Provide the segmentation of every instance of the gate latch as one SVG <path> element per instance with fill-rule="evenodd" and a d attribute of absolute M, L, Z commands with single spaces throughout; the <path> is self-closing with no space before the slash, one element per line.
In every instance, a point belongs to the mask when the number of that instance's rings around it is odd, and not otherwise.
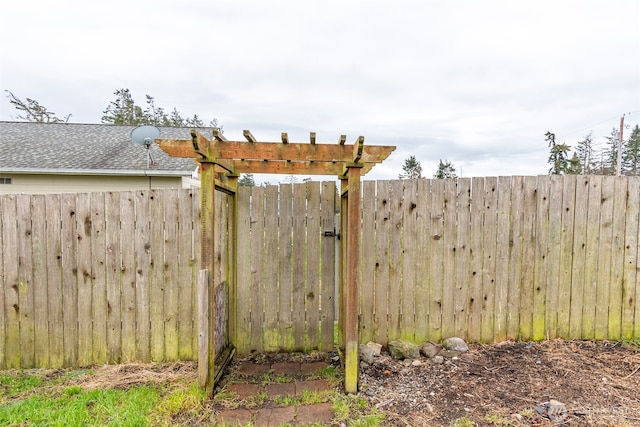
<path fill-rule="evenodd" d="M 338 233 L 336 233 L 335 229 L 332 231 L 324 231 L 323 235 L 325 236 L 323 237 L 337 237 L 339 240 L 340 238 L 340 234 Z"/>

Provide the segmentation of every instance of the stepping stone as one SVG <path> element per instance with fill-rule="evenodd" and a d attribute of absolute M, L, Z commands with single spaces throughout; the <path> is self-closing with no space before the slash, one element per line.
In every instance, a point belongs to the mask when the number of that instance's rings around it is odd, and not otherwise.
<path fill-rule="evenodd" d="M 330 390 L 330 386 L 327 380 L 320 380 L 298 381 L 295 382 L 296 394 L 299 395 L 306 390 L 310 392 L 321 392 Z"/>
<path fill-rule="evenodd" d="M 333 409 L 331 403 L 319 403 L 321 404 L 307 405 L 297 407 L 296 425 L 303 425 L 319 423 L 323 425 L 329 425 L 333 419 L 334 415 Z"/>
<path fill-rule="evenodd" d="M 265 391 L 268 397 L 272 399 L 277 396 L 282 396 L 282 397 L 295 395 L 296 387 L 294 383 L 274 383 L 265 385 Z"/>
<path fill-rule="evenodd" d="M 301 370 L 300 363 L 294 362 L 282 362 L 278 363 L 275 363 L 270 366 L 274 375 L 286 375 L 295 376 L 300 374 Z"/>
<path fill-rule="evenodd" d="M 238 371 L 241 375 L 250 376 L 259 376 L 270 371 L 270 366 L 265 364 L 258 364 L 250 362 L 246 362 L 239 365 Z"/>
<path fill-rule="evenodd" d="M 248 409 L 240 408 L 241 409 L 225 410 L 220 412 L 216 417 L 216 421 L 230 426 L 244 426 L 251 423 L 253 415 Z"/>
<path fill-rule="evenodd" d="M 257 410 L 255 418 L 255 426 L 265 427 L 270 426 L 279 426 L 285 424 L 292 424 L 295 417 L 295 407 L 291 406 L 292 407 L 274 408 L 268 408 Z"/>
<path fill-rule="evenodd" d="M 328 367 L 328 363 L 320 361 L 316 362 L 304 363 L 301 364 L 301 371 L 302 375 L 308 376 L 309 375 L 313 375 L 317 374 L 319 370 L 324 369 Z"/>
<path fill-rule="evenodd" d="M 236 383 L 228 385 L 226 391 L 234 393 L 241 399 L 244 399 L 258 396 L 262 390 L 262 385 L 258 384 Z"/>

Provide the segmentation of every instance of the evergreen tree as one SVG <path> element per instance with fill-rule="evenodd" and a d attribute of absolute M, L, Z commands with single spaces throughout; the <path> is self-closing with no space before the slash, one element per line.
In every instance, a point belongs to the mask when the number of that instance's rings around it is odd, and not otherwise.
<path fill-rule="evenodd" d="M 617 171 L 618 155 L 618 147 L 619 143 L 618 130 L 614 127 L 611 132 L 610 136 L 605 137 L 607 146 L 603 152 L 603 158 L 601 168 L 601 173 L 604 175 L 615 175 Z M 624 154 L 624 144 L 622 148 Z"/>
<path fill-rule="evenodd" d="M 578 175 L 583 173 L 584 168 L 578 155 L 575 151 L 572 157 L 568 162 L 568 166 L 566 172 L 567 174 Z"/>
<path fill-rule="evenodd" d="M 422 173 L 422 168 L 420 162 L 416 160 L 416 156 L 412 155 L 406 159 L 402 167 L 404 172 L 398 175 L 400 179 L 408 179 L 423 178 Z"/>
<path fill-rule="evenodd" d="M 555 134 L 551 132 L 547 132 L 545 135 L 550 151 L 550 155 L 548 159 L 548 162 L 551 166 L 549 170 L 550 175 L 568 174 L 569 166 L 568 153 L 571 147 L 566 144 L 557 144 L 555 140 Z"/>
<path fill-rule="evenodd" d="M 118 125 L 137 125 L 148 124 L 148 113 L 146 116 L 141 107 L 135 104 L 130 92 L 129 89 L 119 89 L 114 92 L 116 99 L 110 103 L 106 110 L 103 112 L 102 123 Z"/>
<path fill-rule="evenodd" d="M 624 171 L 629 175 L 640 175 L 640 128 L 637 123 L 636 125 L 632 130 L 629 138 L 624 148 L 625 148 L 622 155 L 622 163 Z"/>
<path fill-rule="evenodd" d="M 146 106 L 144 109 L 136 104 L 132 97 L 129 89 L 119 89 L 114 92 L 116 99 L 110 103 L 106 110 L 103 112 L 102 123 L 121 125 L 148 125 L 161 126 L 202 128 L 206 126 L 196 113 L 191 118 L 183 118 L 179 111 L 175 107 L 168 115 L 164 108 L 156 106 L 154 97 L 146 94 Z M 218 123 L 215 118 L 209 122 L 209 127 L 218 127 Z"/>
<path fill-rule="evenodd" d="M 17 119 L 31 122 L 48 123 L 68 123 L 71 116 L 71 114 L 66 115 L 64 118 L 60 118 L 55 115 L 55 113 L 49 111 L 35 100 L 30 98 L 25 98 L 24 101 L 13 94 L 11 91 L 5 90 L 7 97 L 12 105 L 21 113 L 16 116 Z"/>
<path fill-rule="evenodd" d="M 458 178 L 455 172 L 455 168 L 452 163 L 446 160 L 446 158 L 444 162 L 440 158 L 438 169 L 434 174 L 434 178 L 438 179 L 453 178 Z"/>
<path fill-rule="evenodd" d="M 249 173 L 243 173 L 245 174 L 241 174 L 241 176 L 239 180 L 238 181 L 238 185 L 242 186 L 253 187 L 255 186 L 255 183 L 253 174 Z"/>
<path fill-rule="evenodd" d="M 594 158 L 593 143 L 593 136 L 591 132 L 585 136 L 583 140 L 577 142 L 575 149 L 575 154 L 577 154 L 578 161 L 580 162 L 580 170 L 577 174 L 586 174 L 584 175 L 592 174 L 596 168 L 596 163 Z"/>

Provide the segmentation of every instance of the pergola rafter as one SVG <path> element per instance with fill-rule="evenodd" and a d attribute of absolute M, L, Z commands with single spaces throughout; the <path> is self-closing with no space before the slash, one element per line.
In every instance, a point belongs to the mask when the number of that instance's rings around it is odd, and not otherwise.
<path fill-rule="evenodd" d="M 360 178 L 374 166 L 386 159 L 395 148 L 394 146 L 365 146 L 363 136 L 358 137 L 353 145 L 346 145 L 346 135 L 340 135 L 337 144 L 317 144 L 315 131 L 310 133 L 309 143 L 291 142 L 287 133 L 281 133 L 281 142 L 259 142 L 249 130 L 242 131 L 246 141 L 228 140 L 219 129 L 214 129 L 212 140 L 193 130 L 191 134 L 192 140 L 156 139 L 156 143 L 170 156 L 194 158 L 199 164 L 201 179 L 202 253 L 203 268 L 213 272 L 217 261 L 212 257 L 215 225 L 214 202 L 216 189 L 235 195 L 239 173 L 246 173 L 320 175 L 337 175 L 341 181 L 341 217 L 342 229 L 340 269 L 340 311 L 341 345 L 345 351 L 345 392 L 354 393 L 358 390 L 359 355 L 358 351 L 359 339 L 358 307 L 359 270 Z M 216 381 L 214 343 L 209 341 L 206 350 L 208 369 L 205 387 L 212 393 Z M 211 303 L 209 309 L 209 340 L 213 342 L 214 336 L 215 307 Z M 213 302 L 214 284 L 208 283 L 210 297 Z M 234 218 L 236 217 L 237 203 L 234 198 Z M 235 272 L 235 254 L 232 258 Z M 238 228 L 234 223 L 234 234 Z M 219 178 L 226 177 L 223 183 Z"/>

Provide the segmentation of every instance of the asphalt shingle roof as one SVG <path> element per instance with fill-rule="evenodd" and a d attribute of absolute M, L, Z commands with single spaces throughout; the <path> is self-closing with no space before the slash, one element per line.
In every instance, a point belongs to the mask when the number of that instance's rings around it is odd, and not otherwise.
<path fill-rule="evenodd" d="M 62 171 L 70 171 L 91 173 L 91 171 L 130 171 L 135 174 L 150 170 L 157 174 L 164 172 L 173 174 L 182 171 L 187 175 L 195 170 L 196 165 L 193 159 L 168 157 L 155 143 L 150 148 L 154 164 L 148 167 L 146 147 L 134 143 L 129 134 L 138 126 L 126 126 L 103 124 L 75 124 L 59 123 L 53 124 L 29 122 L 10 122 L 0 121 L 0 171 L 27 171 L 32 170 L 57 172 Z M 190 128 L 158 127 L 161 131 L 160 138 L 191 139 Z M 211 135 L 211 129 L 198 129 L 204 135 Z"/>

